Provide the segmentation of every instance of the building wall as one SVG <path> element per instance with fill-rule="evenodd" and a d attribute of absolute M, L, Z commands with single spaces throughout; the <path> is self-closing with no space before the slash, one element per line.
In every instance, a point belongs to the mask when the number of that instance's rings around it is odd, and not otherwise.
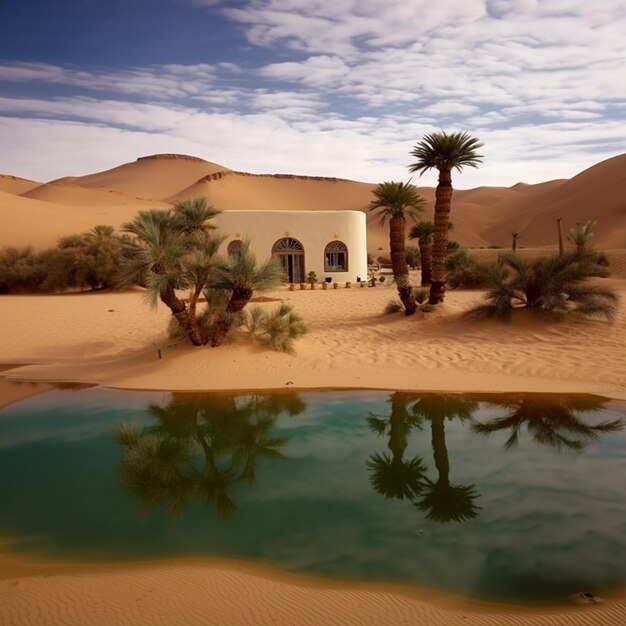
<path fill-rule="evenodd" d="M 356 282 L 358 276 L 363 280 L 367 280 L 367 248 L 366 215 L 359 211 L 240 211 L 230 210 L 219 214 L 214 221 L 220 232 L 228 236 L 223 249 L 233 240 L 251 238 L 251 247 L 260 262 L 270 257 L 274 243 L 285 237 L 290 237 L 299 241 L 304 249 L 304 272 L 305 278 L 311 270 L 316 273 L 319 282 L 323 282 L 326 277 L 332 277 L 333 282 Z M 348 249 L 348 271 L 325 272 L 325 252 L 327 244 L 336 240 L 344 242 Z"/>

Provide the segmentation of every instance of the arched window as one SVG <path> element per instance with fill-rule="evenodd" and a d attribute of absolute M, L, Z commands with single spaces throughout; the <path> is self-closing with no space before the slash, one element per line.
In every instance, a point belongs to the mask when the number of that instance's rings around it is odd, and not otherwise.
<path fill-rule="evenodd" d="M 227 253 L 229 257 L 233 257 L 241 255 L 242 240 L 237 239 L 230 241 L 227 247 Z"/>
<path fill-rule="evenodd" d="M 285 276 L 285 280 L 290 283 L 303 283 L 305 274 L 304 269 L 304 249 L 301 243 L 295 239 L 290 237 L 286 237 L 276 241 L 272 248 L 272 256 L 277 257 L 283 268 Z"/>
<path fill-rule="evenodd" d="M 332 241 L 326 246 L 324 254 L 325 262 L 325 272 L 333 272 L 348 271 L 348 250 L 346 245 L 340 241 Z"/>

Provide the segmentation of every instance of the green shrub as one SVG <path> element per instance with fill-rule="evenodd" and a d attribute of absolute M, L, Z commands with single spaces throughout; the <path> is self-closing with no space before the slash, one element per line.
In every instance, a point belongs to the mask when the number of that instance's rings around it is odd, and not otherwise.
<path fill-rule="evenodd" d="M 498 262 L 489 268 L 488 282 L 490 288 L 486 298 L 486 303 L 473 308 L 468 313 L 469 317 L 477 318 L 498 317 L 506 320 L 510 319 L 514 310 L 525 308 L 542 317 L 554 320 L 559 320 L 571 313 L 613 321 L 617 309 L 618 297 L 613 290 L 599 286 L 586 284 L 588 278 L 595 275 L 595 265 L 590 255 L 577 251 L 566 254 L 542 257 L 526 262 L 514 253 L 503 253 Z"/>
<path fill-rule="evenodd" d="M 401 301 L 397 299 L 391 299 L 386 305 L 384 309 L 384 314 L 393 314 L 397 313 L 401 311 L 404 312 L 405 308 Z"/>
<path fill-rule="evenodd" d="M 294 340 L 306 333 L 307 329 L 303 319 L 299 314 L 295 313 L 290 305 L 283 303 L 277 309 L 268 313 L 258 306 L 251 307 L 245 316 L 245 326 L 252 336 L 268 345 L 275 350 L 290 353 L 294 353 Z"/>

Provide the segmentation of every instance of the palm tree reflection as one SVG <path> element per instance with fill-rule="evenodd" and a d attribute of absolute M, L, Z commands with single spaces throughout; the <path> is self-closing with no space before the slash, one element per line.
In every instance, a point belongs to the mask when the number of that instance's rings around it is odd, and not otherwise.
<path fill-rule="evenodd" d="M 388 445 L 392 455 L 375 453 L 367 460 L 366 465 L 370 473 L 370 480 L 375 490 L 386 498 L 411 499 L 417 496 L 421 490 L 426 469 L 420 457 L 415 457 L 409 460 L 403 459 L 407 444 L 407 438 L 410 431 L 414 427 L 420 428 L 420 421 L 418 417 L 410 415 L 407 410 L 407 404 L 415 396 L 400 392 L 396 392 L 390 397 L 391 412 L 389 417 L 378 416 L 370 413 L 367 419 L 369 427 L 380 436 L 387 434 L 389 438 Z"/>
<path fill-rule="evenodd" d="M 425 512 L 428 519 L 437 522 L 463 522 L 478 516 L 479 507 L 473 503 L 479 495 L 472 485 L 452 485 L 449 480 L 450 468 L 445 438 L 445 418 L 466 420 L 477 407 L 477 403 L 458 395 L 394 393 L 390 399 L 391 413 L 388 419 L 370 414 L 367 419 L 369 427 L 379 435 L 389 435 L 388 446 L 392 454 L 372 454 L 366 463 L 371 474 L 370 479 L 375 490 L 387 498 L 408 499 Z M 408 443 L 409 432 L 414 428 L 421 429 L 421 424 L 426 420 L 431 421 L 431 440 L 435 464 L 438 474 L 437 481 L 428 479 L 423 461 L 418 455 L 407 461 L 404 456 Z"/>
<path fill-rule="evenodd" d="M 252 487 L 256 482 L 256 471 L 259 461 L 264 458 L 285 459 L 282 450 L 289 439 L 271 433 L 280 414 L 297 415 L 305 409 L 305 403 L 296 394 L 252 395 L 247 396 L 191 394 L 174 393 L 166 406 L 150 405 L 147 410 L 156 420 L 156 424 L 137 430 L 131 423 L 122 423 L 115 426 L 114 437 L 122 448 L 121 476 L 124 485 L 149 507 L 163 506 L 173 513 L 180 513 L 195 499 L 215 507 L 220 515 L 226 518 L 231 517 L 237 509 L 231 494 L 235 485 L 244 482 Z"/>
<path fill-rule="evenodd" d="M 558 451 L 569 450 L 579 453 L 603 434 L 622 430 L 625 424 L 622 418 L 605 421 L 597 424 L 588 424 L 580 413 L 601 410 L 606 402 L 601 398 L 588 395 L 551 395 L 539 396 L 535 394 L 521 394 L 512 398 L 508 397 L 496 405 L 506 407 L 507 413 L 484 422 L 476 422 L 471 426 L 474 432 L 487 435 L 504 430 L 510 430 L 511 434 L 505 442 L 505 448 L 510 449 L 519 445 L 523 425 L 534 442 L 541 445 L 550 446 Z"/>
<path fill-rule="evenodd" d="M 438 481 L 434 482 L 427 478 L 421 493 L 421 499 L 414 504 L 424 512 L 429 520 L 436 522 L 446 522 L 455 521 L 460 523 L 477 517 L 480 508 L 474 502 L 479 496 L 473 485 L 452 485 L 449 478 L 450 467 L 445 435 L 445 419 L 451 420 L 456 419 L 463 421 L 471 417 L 479 404 L 463 396 L 447 394 L 421 394 L 418 399 L 410 408 L 411 414 L 431 421 L 431 441 L 435 465 L 438 473 Z"/>

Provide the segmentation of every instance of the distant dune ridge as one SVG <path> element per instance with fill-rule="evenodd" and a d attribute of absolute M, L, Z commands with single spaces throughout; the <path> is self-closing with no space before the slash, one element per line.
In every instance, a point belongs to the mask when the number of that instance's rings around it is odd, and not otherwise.
<path fill-rule="evenodd" d="M 366 211 L 376 184 L 334 178 L 280 174 L 254 174 L 239 172 L 193 156 L 170 154 L 159 154 L 144 157 L 105 171 L 78 177 L 71 176 L 44 183 L 32 181 L 9 175 L 0 175 L 0 246 L 31 244 L 36 247 L 53 245 L 59 236 L 80 232 L 102 223 L 118 226 L 131 219 L 138 210 L 149 208 L 164 208 L 181 199 L 202 195 L 221 210 L 355 210 Z M 454 190 L 452 217 L 455 227 L 452 237 L 468 247 L 509 246 L 513 231 L 520 233 L 519 243 L 521 247 L 555 246 L 557 241 L 556 219 L 562 216 L 564 235 L 579 221 L 597 220 L 593 245 L 606 249 L 626 248 L 626 153 L 604 161 L 567 180 L 557 180 L 531 185 L 519 183 L 511 187 L 483 187 L 467 190 Z M 387 233 L 379 227 L 376 219 L 369 219 L 369 252 L 385 255 L 388 247 Z M 435 186 L 417 188 L 427 202 L 423 219 L 432 219 Z M 462 173 L 452 179 L 455 184 L 462 185 Z M 436 175 L 427 175 L 422 180 L 436 180 Z"/>

